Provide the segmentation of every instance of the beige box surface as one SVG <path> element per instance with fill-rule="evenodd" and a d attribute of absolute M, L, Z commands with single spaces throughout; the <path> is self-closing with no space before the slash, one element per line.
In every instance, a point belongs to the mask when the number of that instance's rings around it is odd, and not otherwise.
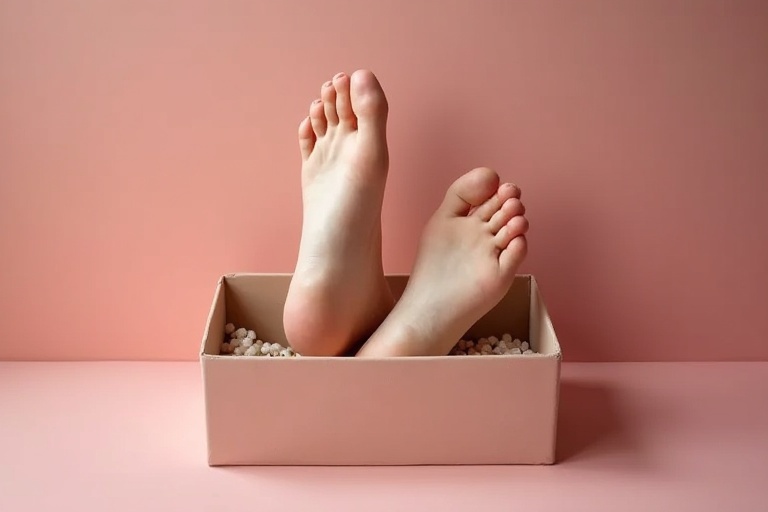
<path fill-rule="evenodd" d="M 219 280 L 203 339 L 200 357 L 204 387 L 209 465 L 409 465 L 436 464 L 554 464 L 561 354 L 556 335 L 533 276 L 518 275 L 505 298 L 467 332 L 468 339 L 507 333 L 530 342 L 537 355 L 456 356 L 367 359 L 350 357 L 310 357 L 292 358 L 236 357 L 219 354 L 227 321 L 256 331 L 260 339 L 287 345 L 282 325 L 282 313 L 291 274 L 230 274 Z M 400 296 L 409 276 L 386 276 L 395 295 Z"/>

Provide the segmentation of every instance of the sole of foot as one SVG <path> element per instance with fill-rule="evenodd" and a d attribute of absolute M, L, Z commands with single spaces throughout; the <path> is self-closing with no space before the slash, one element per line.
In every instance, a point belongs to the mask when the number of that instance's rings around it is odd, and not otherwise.
<path fill-rule="evenodd" d="M 487 168 L 477 168 L 457 179 L 450 187 L 443 202 L 424 229 L 415 265 L 403 295 L 389 315 L 357 354 L 362 357 L 415 356 L 446 355 L 471 326 L 502 299 L 513 282 L 518 268 L 526 256 L 528 223 L 519 188 L 513 184 L 499 184 L 499 175 Z"/>
<path fill-rule="evenodd" d="M 357 71 L 350 76 L 340 73 L 321 86 L 320 97 L 310 104 L 309 116 L 301 122 L 298 133 L 302 164 L 303 225 L 298 258 L 286 301 L 283 318 L 285 332 L 290 345 L 303 355 L 318 356 L 341 355 L 371 334 L 391 310 L 394 302 L 383 273 L 381 254 L 381 211 L 389 163 L 386 131 L 388 112 L 387 99 L 377 78 L 369 71 Z"/>

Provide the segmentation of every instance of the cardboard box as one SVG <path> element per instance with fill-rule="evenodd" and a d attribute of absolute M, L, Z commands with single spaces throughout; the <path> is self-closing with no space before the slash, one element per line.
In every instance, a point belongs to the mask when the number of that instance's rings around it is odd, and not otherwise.
<path fill-rule="evenodd" d="M 509 333 L 514 337 L 530 341 L 536 355 L 410 357 L 371 359 L 348 357 L 277 358 L 218 355 L 227 321 L 256 331 L 261 339 L 287 345 L 282 325 L 282 314 L 291 274 L 232 274 L 220 278 L 204 335 L 200 357 L 204 383 L 209 465 L 396 465 L 457 464 L 549 464 L 554 463 L 561 355 L 556 335 L 533 276 L 520 274 L 502 302 L 474 325 L 465 336 L 473 338 Z M 386 276 L 398 298 L 407 283 L 408 275 Z"/>

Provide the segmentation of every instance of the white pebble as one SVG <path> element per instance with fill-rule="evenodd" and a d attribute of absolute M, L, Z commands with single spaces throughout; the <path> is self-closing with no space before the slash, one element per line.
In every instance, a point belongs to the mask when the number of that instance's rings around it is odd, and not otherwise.
<path fill-rule="evenodd" d="M 489 354 L 492 353 L 493 349 L 490 345 L 483 345 L 481 349 L 481 353 L 485 354 Z"/>
<path fill-rule="evenodd" d="M 227 335 L 231 334 L 235 331 L 235 327 L 234 324 L 230 323 L 227 323 L 225 327 L 225 332 Z"/>
<path fill-rule="evenodd" d="M 252 330 L 248 330 L 245 337 L 254 340 L 256 339 L 256 335 L 255 331 Z"/>
<path fill-rule="evenodd" d="M 290 357 L 291 357 L 295 355 L 295 354 L 294 350 L 290 347 L 288 347 L 284 350 L 287 352 L 289 358 Z"/>
<path fill-rule="evenodd" d="M 506 343 L 512 343 L 512 339 L 513 339 L 511 335 L 507 333 L 505 333 L 504 335 L 503 333 L 502 340 Z"/>
<path fill-rule="evenodd" d="M 463 339 L 462 339 L 457 343 L 456 348 L 458 348 L 460 350 L 465 350 L 467 341 Z"/>
<path fill-rule="evenodd" d="M 236 337 L 240 339 L 244 338 L 246 336 L 247 332 L 248 331 L 244 328 L 240 328 L 235 331 L 235 333 Z"/>
<path fill-rule="evenodd" d="M 251 346 L 246 349 L 244 354 L 247 356 L 256 356 L 258 352 L 259 352 L 255 346 Z"/>
<path fill-rule="evenodd" d="M 280 353 L 280 345 L 278 344 L 272 344 L 269 351 L 270 355 L 274 356 L 278 356 Z"/>
<path fill-rule="evenodd" d="M 534 354 L 534 351 L 529 349 L 523 352 L 523 354 L 527 355 L 532 354 Z"/>
<path fill-rule="evenodd" d="M 497 355 L 501 355 L 504 354 L 504 348 L 500 346 L 496 346 L 498 347 L 493 348 L 492 352 Z"/>
<path fill-rule="evenodd" d="M 282 357 L 290 357 L 290 355 L 286 349 L 284 349 L 280 351 L 279 355 Z"/>
<path fill-rule="evenodd" d="M 240 344 L 241 346 L 247 348 L 251 347 L 254 343 L 253 339 L 247 337 L 243 339 Z"/>
<path fill-rule="evenodd" d="M 474 348 L 470 347 L 467 351 L 467 355 L 475 355 L 480 354 Z"/>
<path fill-rule="evenodd" d="M 265 355 L 270 353 L 270 348 L 268 343 L 264 343 L 266 344 L 263 344 L 260 350 L 261 353 Z"/>
<path fill-rule="evenodd" d="M 491 336 L 488 338 L 488 342 L 493 346 L 497 346 L 499 342 L 499 340 L 498 338 L 494 336 Z"/>
<path fill-rule="evenodd" d="M 467 340 L 465 346 L 467 350 L 468 350 L 475 347 L 475 345 L 474 341 L 470 340 Z"/>
<path fill-rule="evenodd" d="M 521 340 L 517 339 L 514 339 L 513 343 L 512 341 L 513 347 L 514 348 L 520 348 L 521 346 Z"/>
<path fill-rule="evenodd" d="M 231 339 L 229 343 L 232 350 L 240 346 L 241 342 L 241 340 L 236 338 L 235 339 Z"/>
<path fill-rule="evenodd" d="M 463 350 L 457 350 L 454 355 L 459 356 L 466 356 L 467 354 L 467 352 Z"/>
<path fill-rule="evenodd" d="M 487 338 L 482 337 L 477 340 L 477 345 L 484 346 L 482 345 L 487 345 L 489 341 Z"/>
<path fill-rule="evenodd" d="M 242 347 L 237 347 L 236 349 L 235 347 L 234 353 L 236 356 L 240 356 L 244 355 L 245 351 L 246 350 Z"/>
<path fill-rule="evenodd" d="M 520 348 L 513 348 L 507 353 L 514 355 L 518 355 L 522 354 L 522 350 L 521 352 Z"/>
<path fill-rule="evenodd" d="M 520 347 L 523 352 L 527 351 L 530 347 L 528 342 L 524 341 L 525 342 L 522 342 Z"/>
<path fill-rule="evenodd" d="M 229 343 L 225 342 L 224 341 L 221 345 L 220 349 L 220 353 L 223 354 L 229 353 L 230 349 Z"/>

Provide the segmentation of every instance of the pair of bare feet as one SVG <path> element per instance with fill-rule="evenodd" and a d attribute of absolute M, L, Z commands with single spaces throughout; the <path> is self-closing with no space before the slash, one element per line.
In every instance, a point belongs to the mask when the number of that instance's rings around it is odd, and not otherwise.
<path fill-rule="evenodd" d="M 311 104 L 309 114 L 299 125 L 299 142 L 302 159 L 303 227 L 297 263 L 285 305 L 284 326 L 289 345 L 305 356 L 332 356 L 348 353 L 351 348 L 360 346 L 358 357 L 446 355 L 469 327 L 501 300 L 509 288 L 526 253 L 526 233 L 528 225 L 518 186 L 500 182 L 498 174 L 487 168 L 476 168 L 457 179 L 449 188 L 442 203 L 424 229 L 416 262 L 402 297 L 396 304 L 383 274 L 381 212 L 389 163 L 386 130 L 388 111 L 387 99 L 376 77 L 370 71 L 357 71 L 350 76 L 340 73 L 321 87 L 321 97 Z"/>

